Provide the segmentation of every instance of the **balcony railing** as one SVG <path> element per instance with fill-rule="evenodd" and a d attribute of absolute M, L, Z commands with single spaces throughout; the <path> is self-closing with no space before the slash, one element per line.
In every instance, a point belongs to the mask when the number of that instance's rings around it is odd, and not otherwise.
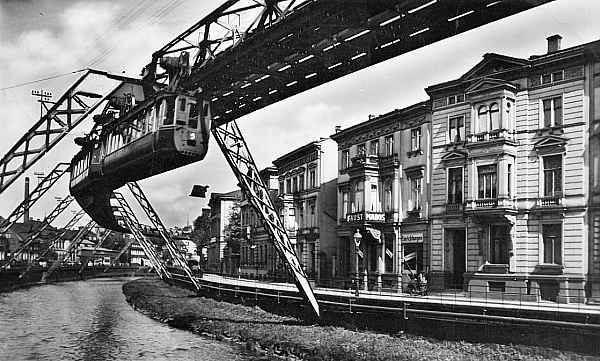
<path fill-rule="evenodd" d="M 355 213 L 350 213 L 346 215 L 346 222 L 352 223 L 359 222 L 385 222 L 386 217 L 384 212 L 353 212 Z"/>
<path fill-rule="evenodd" d="M 377 155 L 369 155 L 363 154 L 355 157 L 351 159 L 352 165 L 351 163 L 351 167 L 359 167 L 365 165 L 375 165 L 375 166 L 379 164 L 379 156 Z"/>
<path fill-rule="evenodd" d="M 462 203 L 447 203 L 445 206 L 447 215 L 448 214 L 457 214 L 462 213 L 464 208 Z"/>
<path fill-rule="evenodd" d="M 476 209 L 477 208 L 494 208 L 498 206 L 498 199 L 494 198 L 488 198 L 486 199 L 477 199 L 474 201 Z"/>
<path fill-rule="evenodd" d="M 553 196 L 548 196 L 542 197 L 538 199 L 538 204 L 536 204 L 540 207 L 550 207 L 561 206 L 562 204 L 562 195 L 555 195 Z"/>
<path fill-rule="evenodd" d="M 477 133 L 468 135 L 469 142 L 484 142 L 501 139 L 510 139 L 510 140 L 514 139 L 513 133 L 506 129 L 496 129 L 488 132 Z"/>

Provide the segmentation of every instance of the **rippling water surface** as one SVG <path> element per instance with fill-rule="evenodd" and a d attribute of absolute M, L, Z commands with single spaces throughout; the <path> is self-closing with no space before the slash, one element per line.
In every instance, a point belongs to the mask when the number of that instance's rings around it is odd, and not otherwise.
<path fill-rule="evenodd" d="M 0 294 L 0 360 L 243 360 L 234 347 L 202 338 L 189 332 L 175 329 L 153 320 L 133 310 L 126 302 L 121 290 L 124 279 L 93 279 L 91 280 L 48 285 L 8 293 Z"/>

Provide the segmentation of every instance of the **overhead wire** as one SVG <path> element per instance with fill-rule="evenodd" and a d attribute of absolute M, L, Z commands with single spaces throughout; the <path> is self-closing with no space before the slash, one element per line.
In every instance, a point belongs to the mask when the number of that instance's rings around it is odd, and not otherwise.
<path fill-rule="evenodd" d="M 0 88 L 0 91 L 16 88 L 41 82 L 45 81 L 59 78 L 85 71 L 88 69 L 86 68 L 82 68 L 84 69 L 81 69 L 65 73 L 58 74 L 34 80 L 24 82 L 11 85 L 6 87 Z"/>

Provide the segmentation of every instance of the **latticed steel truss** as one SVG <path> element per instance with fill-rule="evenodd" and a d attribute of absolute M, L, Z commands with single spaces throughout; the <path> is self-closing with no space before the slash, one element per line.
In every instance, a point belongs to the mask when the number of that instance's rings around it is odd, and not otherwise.
<path fill-rule="evenodd" d="M 255 208 L 266 230 L 273 241 L 275 248 L 281 257 L 286 263 L 288 270 L 293 277 L 298 288 L 310 304 L 316 315 L 319 316 L 319 306 L 307 277 L 300 263 L 276 209 L 270 197 L 269 190 L 263 182 L 245 141 L 236 122 L 235 121 L 213 128 L 213 134 L 217 143 L 225 156 L 250 204 Z"/>
<path fill-rule="evenodd" d="M 197 281 L 187 263 L 185 259 L 182 255 L 179 248 L 174 242 L 159 216 L 152 206 L 139 185 L 135 182 L 129 182 L 127 185 L 134 197 L 146 214 L 148 218 L 159 233 L 165 244 L 171 256 L 175 261 L 181 267 L 197 290 L 200 290 L 200 286 Z"/>
<path fill-rule="evenodd" d="M 1 269 L 6 268 L 9 264 L 13 262 L 34 242 L 39 240 L 39 238 L 46 230 L 57 217 L 73 202 L 74 198 L 71 196 L 67 196 L 61 200 L 53 210 L 44 219 L 40 228 L 35 232 L 30 235 L 25 239 L 24 239 L 19 248 L 12 253 L 10 257 L 0 268 Z"/>
<path fill-rule="evenodd" d="M 34 261 L 29 263 L 26 269 L 20 274 L 19 278 L 24 277 L 34 265 L 47 255 L 50 251 L 54 249 L 59 241 L 64 238 L 67 232 L 72 228 L 82 219 L 85 214 L 84 210 L 80 210 L 73 215 L 73 216 L 62 229 L 62 230 L 49 240 L 46 248 Z"/>
<path fill-rule="evenodd" d="M 42 108 L 45 112 L 40 118 L 10 149 L 0 160 L 0 194 L 10 186 L 15 180 L 40 159 L 77 126 L 110 98 L 115 90 L 119 88 L 123 81 L 132 82 L 139 82 L 139 80 L 92 69 L 88 69 L 63 93 L 56 102 L 42 101 Z M 119 81 L 119 85 L 104 95 L 97 94 L 88 90 L 89 82 L 104 78 Z M 47 104 L 53 104 L 50 108 Z"/>
<path fill-rule="evenodd" d="M 0 223 L 0 233 L 4 233 L 18 221 L 24 214 L 30 208 L 66 173 L 70 171 L 70 165 L 67 163 L 58 163 L 55 167 L 48 175 L 46 175 L 30 193 L 28 197 L 17 206 L 9 216 Z"/>
<path fill-rule="evenodd" d="M 112 198 L 118 203 L 115 207 L 116 212 L 115 213 L 124 223 L 127 229 L 129 229 L 135 239 L 142 248 L 160 277 L 165 278 L 171 278 L 171 275 L 157 254 L 152 244 L 144 235 L 144 228 L 140 223 L 122 194 L 114 191 Z"/>
<path fill-rule="evenodd" d="M 44 274 L 42 278 L 42 282 L 49 278 L 52 273 L 66 260 L 70 258 L 77 250 L 79 246 L 85 238 L 86 235 L 91 231 L 93 227 L 97 226 L 94 221 L 90 220 L 85 226 L 80 228 L 76 235 L 71 241 L 65 252 L 58 257 Z"/>

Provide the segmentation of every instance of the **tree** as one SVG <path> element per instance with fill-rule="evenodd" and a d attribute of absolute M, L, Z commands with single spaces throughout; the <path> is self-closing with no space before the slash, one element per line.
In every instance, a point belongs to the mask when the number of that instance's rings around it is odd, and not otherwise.
<path fill-rule="evenodd" d="M 209 214 L 206 214 L 199 216 L 195 219 L 193 223 L 193 227 L 192 238 L 197 245 L 199 250 L 204 246 L 208 245 L 211 236 L 210 233 L 210 229 L 211 223 Z"/>
<path fill-rule="evenodd" d="M 232 254 L 239 254 L 241 241 L 244 239 L 244 233 L 241 224 L 241 218 L 240 207 L 239 202 L 236 201 L 230 210 L 228 217 L 228 224 L 224 228 L 224 236 L 227 247 L 231 250 Z"/>

